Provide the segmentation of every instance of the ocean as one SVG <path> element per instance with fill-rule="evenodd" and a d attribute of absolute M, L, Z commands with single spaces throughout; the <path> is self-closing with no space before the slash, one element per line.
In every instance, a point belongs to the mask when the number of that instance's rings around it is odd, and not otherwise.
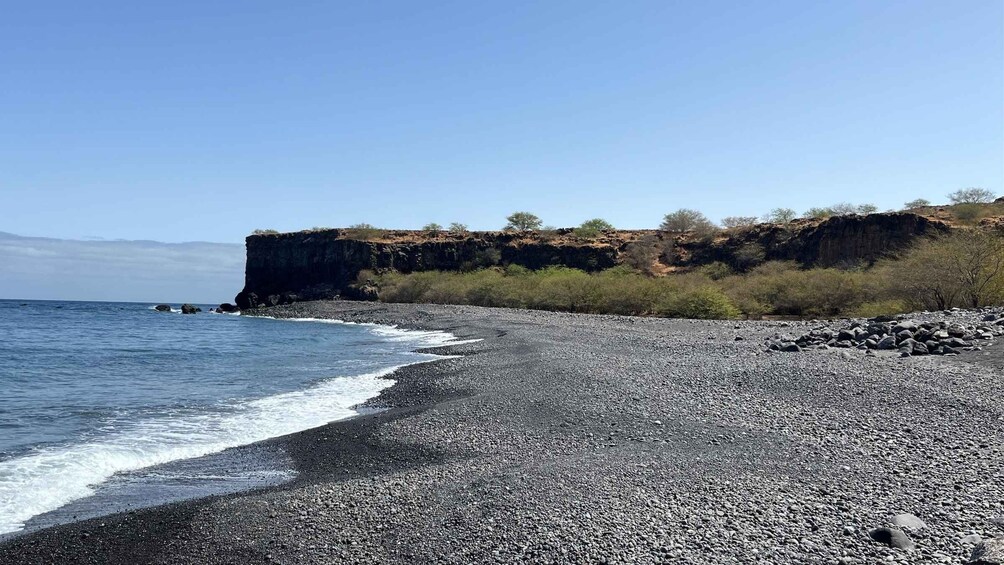
<path fill-rule="evenodd" d="M 274 465 L 190 463 L 208 454 L 314 427 L 358 414 L 355 407 L 394 383 L 388 376 L 398 367 L 440 358 L 413 350 L 452 342 L 453 336 L 440 332 L 413 332 L 382 326 L 314 320 L 284 320 L 211 313 L 207 304 L 195 315 L 156 311 L 151 304 L 0 300 L 0 535 L 122 509 L 289 480 L 293 473 L 276 453 Z"/>

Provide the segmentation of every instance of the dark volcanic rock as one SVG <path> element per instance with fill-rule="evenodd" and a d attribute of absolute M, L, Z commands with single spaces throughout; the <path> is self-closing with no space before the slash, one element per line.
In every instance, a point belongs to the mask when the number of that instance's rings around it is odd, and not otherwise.
<path fill-rule="evenodd" d="M 406 243 L 366 241 L 344 238 L 341 230 L 273 235 L 253 235 L 248 237 L 245 287 L 235 300 L 241 310 L 263 305 L 274 305 L 306 300 L 338 297 L 354 283 L 360 271 L 390 269 L 405 272 L 436 270 L 458 270 L 469 267 L 515 264 L 535 270 L 556 264 L 590 271 L 602 270 L 616 265 L 617 248 L 612 246 L 576 245 L 560 245 L 542 241 L 525 241 L 519 234 L 504 232 L 474 234 L 470 237 L 447 240 L 435 239 Z"/>
<path fill-rule="evenodd" d="M 201 311 L 202 309 L 187 303 L 182 305 L 181 310 L 182 314 L 194 314 Z"/>
<path fill-rule="evenodd" d="M 1004 564 L 1004 538 L 992 538 L 980 542 L 973 550 L 969 560 L 969 565 L 1000 565 Z"/>
<path fill-rule="evenodd" d="M 239 311 L 238 307 L 232 304 L 228 303 L 223 303 L 218 306 L 218 311 L 224 313 L 234 313 Z"/>
<path fill-rule="evenodd" d="M 573 240 L 556 241 L 510 232 L 483 232 L 448 238 L 433 237 L 415 232 L 391 232 L 387 241 L 352 240 L 344 230 L 330 230 L 280 234 L 253 235 L 246 238 L 247 254 L 245 287 L 234 301 L 242 309 L 343 296 L 363 269 L 409 272 L 433 270 L 457 271 L 465 268 L 515 264 L 532 269 L 561 265 L 591 272 L 613 267 L 631 239 L 618 239 L 615 231 L 604 243 Z M 948 225 L 909 213 L 838 216 L 822 222 L 806 222 L 784 225 L 764 224 L 720 238 L 708 239 L 651 232 L 663 247 L 671 241 L 678 252 L 665 260 L 675 265 L 694 267 L 718 261 L 740 267 L 751 249 L 762 250 L 762 260 L 790 260 L 806 266 L 830 266 L 872 261 L 913 243 L 916 238 L 949 230 Z"/>
<path fill-rule="evenodd" d="M 882 543 L 895 548 L 907 550 L 914 549 L 916 545 L 903 531 L 893 528 L 882 527 L 874 529 L 869 532 L 869 536 L 877 542 Z"/>
<path fill-rule="evenodd" d="M 170 305 L 165 304 L 162 304 L 155 306 L 155 310 L 161 312 L 169 312 L 172 310 Z"/>

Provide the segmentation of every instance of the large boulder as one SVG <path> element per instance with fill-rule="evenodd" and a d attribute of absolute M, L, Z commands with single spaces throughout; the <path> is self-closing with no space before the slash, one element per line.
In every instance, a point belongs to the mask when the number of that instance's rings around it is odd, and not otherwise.
<path fill-rule="evenodd" d="M 923 529 L 926 527 L 925 522 L 913 514 L 905 513 L 894 516 L 890 521 L 892 525 L 908 531 L 912 530 L 915 531 Z"/>
<path fill-rule="evenodd" d="M 218 311 L 222 313 L 234 313 L 239 312 L 239 308 L 235 305 L 230 303 L 223 303 L 218 306 Z"/>
<path fill-rule="evenodd" d="M 889 546 L 895 548 L 906 550 L 911 550 L 916 547 L 915 543 L 901 530 L 893 528 L 882 527 L 874 529 L 869 532 L 869 536 L 875 541 Z"/>
<path fill-rule="evenodd" d="M 201 308 L 199 308 L 191 304 L 182 304 L 181 310 L 182 314 L 194 314 L 198 312 L 201 312 Z"/>
<path fill-rule="evenodd" d="M 165 304 L 162 304 L 155 306 L 155 310 L 159 312 L 170 312 L 172 309 L 170 305 Z"/>
<path fill-rule="evenodd" d="M 968 561 L 968 565 L 1000 565 L 1004 564 L 1004 538 L 992 538 L 981 541 L 973 550 Z"/>

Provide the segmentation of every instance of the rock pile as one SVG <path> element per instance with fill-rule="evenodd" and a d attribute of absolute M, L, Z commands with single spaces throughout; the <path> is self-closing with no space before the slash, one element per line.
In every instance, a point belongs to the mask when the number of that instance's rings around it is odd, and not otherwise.
<path fill-rule="evenodd" d="M 901 356 L 930 355 L 952 355 L 979 348 L 994 338 L 1004 335 L 1004 316 L 998 311 L 972 311 L 955 310 L 943 312 L 940 316 L 925 313 L 926 319 L 908 319 L 892 320 L 877 318 L 865 320 L 852 320 L 838 327 L 820 326 L 799 337 L 777 334 L 766 341 L 769 350 L 789 352 L 797 352 L 807 348 L 827 349 L 832 348 L 854 348 L 863 350 L 898 351 Z"/>

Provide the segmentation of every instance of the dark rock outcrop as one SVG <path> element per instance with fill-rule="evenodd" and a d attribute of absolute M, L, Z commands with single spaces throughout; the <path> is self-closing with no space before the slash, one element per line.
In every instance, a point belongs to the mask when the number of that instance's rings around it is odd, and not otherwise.
<path fill-rule="evenodd" d="M 761 224 L 747 230 L 735 233 L 724 239 L 681 242 L 678 246 L 681 252 L 676 259 L 682 265 L 697 266 L 719 261 L 736 267 L 750 260 L 745 256 L 752 252 L 761 253 L 760 260 L 794 261 L 806 266 L 828 267 L 860 263 L 870 263 L 901 250 L 915 242 L 918 237 L 946 232 L 950 229 L 947 224 L 909 213 L 837 216 L 822 222 L 784 225 L 776 224 Z"/>
<path fill-rule="evenodd" d="M 159 312 L 170 312 L 172 309 L 170 305 L 165 304 L 162 304 L 155 306 L 155 310 Z"/>
<path fill-rule="evenodd" d="M 217 309 L 218 312 L 223 313 L 234 313 L 239 312 L 239 308 L 233 304 L 229 303 L 221 303 Z"/>
<path fill-rule="evenodd" d="M 193 305 L 187 303 L 182 305 L 181 310 L 182 314 L 194 314 L 203 310 Z"/>
<path fill-rule="evenodd" d="M 616 266 L 617 247 L 590 244 L 562 245 L 545 241 L 528 241 L 525 237 L 512 233 L 473 233 L 466 237 L 401 242 L 365 241 L 343 238 L 340 230 L 272 235 L 252 235 L 247 238 L 247 255 L 245 288 L 235 299 L 241 309 L 313 299 L 333 298 L 345 294 L 363 269 L 404 271 L 455 270 L 485 266 L 516 264 L 532 269 L 562 265 L 592 272 Z M 355 292 L 368 299 L 372 294 L 367 290 L 360 288 Z"/>
<path fill-rule="evenodd" d="M 789 260 L 808 266 L 831 266 L 874 261 L 903 249 L 921 237 L 948 231 L 948 225 L 909 212 L 835 217 L 822 222 L 805 220 L 786 225 L 764 224 L 745 230 L 726 232 L 715 238 L 696 239 L 687 234 L 661 234 L 651 231 L 610 232 L 591 242 L 570 237 L 570 230 L 558 230 L 554 236 L 546 237 L 508 232 L 483 232 L 460 235 L 430 235 L 422 232 L 400 231 L 384 233 L 378 241 L 357 240 L 341 229 L 279 234 L 264 234 L 248 236 L 245 287 L 234 300 L 240 309 L 308 300 L 340 297 L 369 300 L 376 299 L 376 288 L 355 281 L 362 270 L 411 272 L 433 270 L 457 270 L 498 265 L 518 265 L 532 269 L 560 265 L 592 272 L 612 267 L 633 242 L 648 234 L 656 234 L 652 244 L 671 251 L 663 255 L 665 264 L 687 268 L 719 261 L 735 266 L 748 265 L 750 261 Z"/>

